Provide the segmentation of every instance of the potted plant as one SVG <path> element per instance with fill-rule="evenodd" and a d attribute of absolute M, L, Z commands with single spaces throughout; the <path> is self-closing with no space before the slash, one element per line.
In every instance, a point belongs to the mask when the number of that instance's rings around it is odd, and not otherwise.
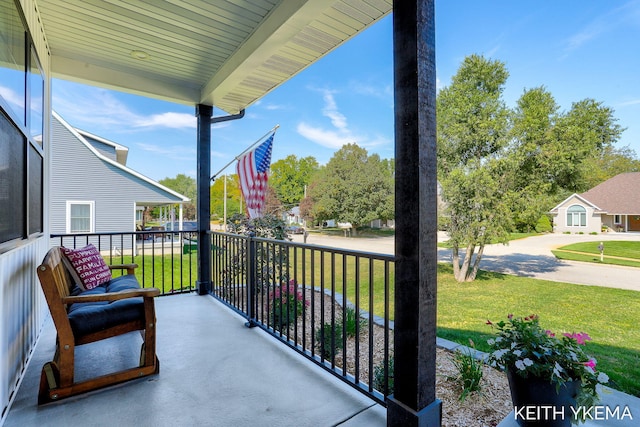
<path fill-rule="evenodd" d="M 608 382 L 608 377 L 605 373 L 596 371 L 596 360 L 585 353 L 584 348 L 585 342 L 592 339 L 585 333 L 565 333 L 557 336 L 552 332 L 540 326 L 538 315 L 532 315 L 522 318 L 509 315 L 506 321 L 486 322 L 497 330 L 497 337 L 487 341 L 493 350 L 488 359 L 491 364 L 507 372 L 514 409 L 514 416 L 521 426 L 565 426 L 583 421 L 589 409 L 599 401 L 597 386 Z"/>

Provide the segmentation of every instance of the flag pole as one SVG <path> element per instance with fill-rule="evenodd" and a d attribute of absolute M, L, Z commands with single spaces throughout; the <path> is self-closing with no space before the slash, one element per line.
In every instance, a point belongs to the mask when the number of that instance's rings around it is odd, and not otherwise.
<path fill-rule="evenodd" d="M 251 150 L 255 146 L 259 143 L 263 141 L 270 133 L 275 133 L 280 126 L 281 125 L 277 124 L 265 134 L 252 144 L 246 149 L 238 155 L 234 157 L 234 159 L 230 161 L 222 168 L 216 173 L 212 175 L 210 179 L 211 181 L 215 180 L 217 176 L 233 163 L 237 160 L 243 155 Z"/>

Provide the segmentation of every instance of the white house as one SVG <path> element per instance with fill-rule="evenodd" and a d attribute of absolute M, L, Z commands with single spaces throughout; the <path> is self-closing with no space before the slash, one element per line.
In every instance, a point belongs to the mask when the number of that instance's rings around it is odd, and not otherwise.
<path fill-rule="evenodd" d="M 549 212 L 553 215 L 554 231 L 558 232 L 585 233 L 600 232 L 604 229 L 618 231 L 640 231 L 640 172 L 631 172 L 617 175 L 591 189 L 585 193 L 572 195 L 556 206 Z"/>

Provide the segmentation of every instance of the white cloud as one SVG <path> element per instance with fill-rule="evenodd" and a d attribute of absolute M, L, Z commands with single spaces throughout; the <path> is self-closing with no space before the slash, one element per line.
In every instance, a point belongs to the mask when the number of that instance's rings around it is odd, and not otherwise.
<path fill-rule="evenodd" d="M 104 89 L 86 86 L 77 89 L 56 83 L 53 93 L 53 108 L 68 122 L 73 126 L 84 128 L 96 128 L 100 129 L 117 127 L 123 131 L 154 128 L 155 129 L 169 128 L 178 129 L 191 129 L 196 128 L 196 118 L 192 115 L 183 113 L 169 112 L 147 115 L 136 113 L 118 99 L 110 92 Z"/>
<path fill-rule="evenodd" d="M 285 110 L 289 108 L 284 105 L 272 104 L 271 103 L 266 105 L 265 104 L 264 108 L 271 111 L 278 110 Z"/>
<path fill-rule="evenodd" d="M 6 100 L 9 104 L 13 106 L 18 107 L 18 109 L 24 109 L 24 97 L 19 95 L 13 90 L 4 86 L 0 86 L 0 96 Z"/>
<path fill-rule="evenodd" d="M 297 132 L 302 136 L 309 140 L 327 148 L 338 149 L 346 144 L 355 143 L 363 147 L 370 147 L 388 144 L 388 140 L 379 136 L 372 139 L 366 135 L 360 135 L 350 129 L 346 116 L 340 112 L 334 96 L 336 92 L 325 89 L 321 90 L 323 95 L 324 105 L 322 109 L 322 115 L 330 119 L 331 127 L 326 128 L 301 122 L 297 125 Z"/>
<path fill-rule="evenodd" d="M 576 33 L 567 39 L 565 50 L 570 51 L 577 49 L 592 40 L 610 31 L 619 29 L 627 25 L 633 25 L 637 26 L 640 22 L 640 1 L 636 0 L 631 0 L 620 6 L 613 9 L 609 13 L 602 14 L 588 24 L 580 31 Z"/>
<path fill-rule="evenodd" d="M 632 100 L 624 102 L 618 104 L 619 107 L 624 107 L 628 106 L 639 105 L 640 103 L 640 99 L 635 99 L 637 100 Z"/>
<path fill-rule="evenodd" d="M 197 120 L 195 116 L 190 114 L 182 113 L 167 112 L 160 114 L 156 114 L 149 116 L 141 116 L 137 123 L 134 125 L 137 127 L 156 127 L 179 128 L 197 128 Z"/>
<path fill-rule="evenodd" d="M 325 106 L 322 111 L 323 115 L 331 119 L 331 122 L 333 126 L 341 130 L 347 130 L 347 122 L 346 118 L 343 114 L 338 111 L 337 105 L 333 96 L 333 92 L 328 90 L 324 90 L 323 98 L 325 102 Z"/>
<path fill-rule="evenodd" d="M 298 133 L 304 137 L 318 144 L 329 148 L 338 149 L 346 144 L 355 142 L 352 136 L 335 130 L 328 130 L 311 126 L 305 123 L 299 123 L 297 127 Z"/>

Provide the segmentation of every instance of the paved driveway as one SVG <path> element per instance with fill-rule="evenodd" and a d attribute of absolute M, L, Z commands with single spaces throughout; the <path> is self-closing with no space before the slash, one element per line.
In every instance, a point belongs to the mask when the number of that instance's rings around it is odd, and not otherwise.
<path fill-rule="evenodd" d="M 611 287 L 640 291 L 640 268 L 605 265 L 559 260 L 551 253 L 552 249 L 576 242 L 593 241 L 595 246 L 604 241 L 605 253 L 607 240 L 631 240 L 640 241 L 640 233 L 611 233 L 596 235 L 568 235 L 555 233 L 512 241 L 507 245 L 489 245 L 485 249 L 480 268 L 484 270 L 570 283 Z M 351 238 L 322 236 L 311 234 L 308 239 L 308 243 L 317 245 L 390 254 L 394 252 L 394 237 L 370 238 Z M 438 256 L 440 261 L 451 261 L 451 251 L 447 249 L 439 249 Z M 446 240 L 446 235 L 440 232 L 438 240 Z M 301 236 L 296 236 L 295 241 L 302 241 Z"/>

